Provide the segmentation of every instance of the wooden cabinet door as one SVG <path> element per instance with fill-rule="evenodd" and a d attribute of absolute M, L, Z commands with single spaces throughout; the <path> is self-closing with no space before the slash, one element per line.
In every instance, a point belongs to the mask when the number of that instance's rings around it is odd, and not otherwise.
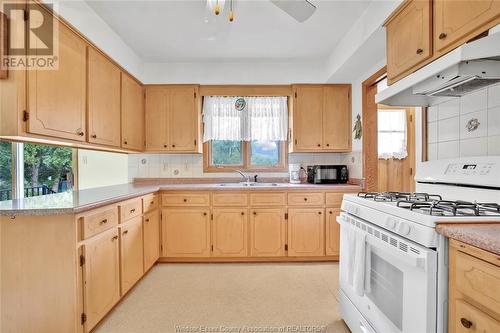
<path fill-rule="evenodd" d="M 168 123 L 167 105 L 168 97 L 167 99 L 168 90 L 163 87 L 146 87 L 145 114 L 146 150 L 153 151 L 166 151 L 168 148 L 168 138 L 167 121 Z"/>
<path fill-rule="evenodd" d="M 286 222 L 284 218 L 285 213 L 285 209 L 279 208 L 259 208 L 255 209 L 252 209 L 250 215 L 250 257 L 278 257 L 285 256 L 286 230 Z"/>
<path fill-rule="evenodd" d="M 162 210 L 162 239 L 163 257 L 210 257 L 210 213 L 209 209 L 201 208 L 167 208 Z"/>
<path fill-rule="evenodd" d="M 123 296 L 140 278 L 141 278 L 144 272 L 143 249 L 142 217 L 136 217 L 120 227 L 120 234 L 121 266 L 121 292 Z"/>
<path fill-rule="evenodd" d="M 121 130 L 120 115 L 120 100 L 121 73 L 120 69 L 104 56 L 94 49 L 89 47 L 88 52 L 88 130 L 88 142 L 112 146 L 120 147 L 120 134 Z"/>
<path fill-rule="evenodd" d="M 324 87 L 323 129 L 323 150 L 344 151 L 351 151 L 351 121 L 352 117 L 351 108 L 351 85 L 329 85 Z"/>
<path fill-rule="evenodd" d="M 168 121 L 169 143 L 169 151 L 181 151 L 185 152 L 190 151 L 195 151 L 198 144 L 198 113 L 196 93 L 196 88 L 192 86 L 188 86 L 186 87 L 173 87 L 169 88 L 169 104 L 168 109 L 169 116 Z"/>
<path fill-rule="evenodd" d="M 434 48 L 436 53 L 440 54 L 444 53 L 474 37 L 500 22 L 500 1 L 496 0 L 467 1 L 459 0 L 454 1 L 444 0 L 434 0 Z"/>
<path fill-rule="evenodd" d="M 151 212 L 144 215 L 143 220 L 144 244 L 144 269 L 145 271 L 152 267 L 158 259 L 160 255 L 160 214 L 159 209 Z"/>
<path fill-rule="evenodd" d="M 340 245 L 340 226 L 335 219 L 340 215 L 341 210 L 338 208 L 326 208 L 326 244 L 325 248 L 327 256 L 338 256 L 340 252 L 339 253 Z"/>
<path fill-rule="evenodd" d="M 292 132 L 293 142 L 293 151 L 320 151 L 322 148 L 323 136 L 322 132 L 323 124 L 323 86 L 319 85 L 305 85 L 303 86 L 295 86 L 295 96 L 293 112 L 293 128 Z"/>
<path fill-rule="evenodd" d="M 431 0 L 413 0 L 408 2 L 404 8 L 386 24 L 387 34 L 387 72 L 389 83 L 393 83 L 425 60 L 432 56 L 431 29 Z"/>
<path fill-rule="evenodd" d="M 144 94 L 142 86 L 129 75 L 122 73 L 121 80 L 121 134 L 122 140 L 121 147 L 136 150 L 142 150 L 144 146 Z"/>
<path fill-rule="evenodd" d="M 120 299 L 120 270 L 118 229 L 114 228 L 90 239 L 84 246 L 85 263 L 83 268 L 84 278 L 84 300 L 85 312 L 87 316 L 86 329 L 89 332 Z"/>
<path fill-rule="evenodd" d="M 300 257 L 311 256 L 322 256 L 325 254 L 324 233 L 324 208 L 290 208 L 288 211 L 289 216 L 288 227 L 288 256 L 296 256 Z"/>
<path fill-rule="evenodd" d="M 86 121 L 86 43 L 62 24 L 59 24 L 59 41 L 58 70 L 28 70 L 28 108 L 29 116 L 27 124 L 27 132 L 35 134 L 80 141 L 85 141 Z"/>
<path fill-rule="evenodd" d="M 213 210 L 213 225 L 212 230 L 213 256 L 218 257 L 243 257 L 248 255 L 247 246 L 247 228 L 248 221 L 246 208 L 218 208 Z"/>

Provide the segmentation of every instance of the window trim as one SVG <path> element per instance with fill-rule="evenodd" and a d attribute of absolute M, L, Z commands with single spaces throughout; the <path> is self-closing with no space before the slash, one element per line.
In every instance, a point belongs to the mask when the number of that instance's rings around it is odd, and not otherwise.
<path fill-rule="evenodd" d="M 215 166 L 210 163 L 212 154 L 210 141 L 203 143 L 203 171 L 207 173 L 216 173 L 233 172 L 236 168 L 243 171 L 262 172 L 285 172 L 289 169 L 287 168 L 288 158 L 288 145 L 286 141 L 281 141 L 279 145 L 279 163 L 275 166 L 252 166 L 250 163 L 250 141 L 241 141 L 242 145 L 243 165 L 235 165 Z"/>

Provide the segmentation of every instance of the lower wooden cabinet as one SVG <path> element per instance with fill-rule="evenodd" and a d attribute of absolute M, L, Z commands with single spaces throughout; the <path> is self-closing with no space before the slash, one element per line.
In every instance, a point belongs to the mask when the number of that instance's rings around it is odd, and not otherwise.
<path fill-rule="evenodd" d="M 210 210 L 205 208 L 166 208 L 162 210 L 162 257 L 210 257 Z"/>
<path fill-rule="evenodd" d="M 290 208 L 288 211 L 288 255 L 301 257 L 306 256 L 323 256 L 325 253 L 324 230 L 325 221 L 323 208 Z"/>
<path fill-rule="evenodd" d="M 90 239 L 84 246 L 85 265 L 83 267 L 84 297 L 85 301 L 84 303 L 86 318 L 86 330 L 89 332 L 120 299 L 120 273 L 119 238 L 118 229 L 114 228 Z"/>
<path fill-rule="evenodd" d="M 335 219 L 340 215 L 341 210 L 338 208 L 326 208 L 326 225 L 325 229 L 326 235 L 325 240 L 325 251 L 327 256 L 338 256 L 340 252 L 339 253 L 340 245 L 340 226 Z"/>
<path fill-rule="evenodd" d="M 144 271 L 146 271 L 153 266 L 160 256 L 160 214 L 159 209 L 151 212 L 144 215 L 143 220 L 144 247 Z"/>
<path fill-rule="evenodd" d="M 124 295 L 142 276 L 144 272 L 143 247 L 142 217 L 135 217 L 124 225 L 120 226 L 120 236 L 121 278 L 121 294 Z"/>
<path fill-rule="evenodd" d="M 260 208 L 256 209 L 251 209 L 250 216 L 250 256 L 255 257 L 278 257 L 285 256 L 286 230 L 285 209 L 281 208 Z"/>
<path fill-rule="evenodd" d="M 217 208 L 213 210 L 213 221 L 212 228 L 213 256 L 218 257 L 244 257 L 248 255 L 247 239 L 248 219 L 248 212 L 246 208 Z"/>

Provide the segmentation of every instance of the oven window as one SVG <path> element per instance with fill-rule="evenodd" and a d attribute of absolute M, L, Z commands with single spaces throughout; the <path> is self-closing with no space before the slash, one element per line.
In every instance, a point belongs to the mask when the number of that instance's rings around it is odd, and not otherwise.
<path fill-rule="evenodd" d="M 403 311 L 403 283 L 404 279 L 403 272 L 384 259 L 373 252 L 370 252 L 371 266 L 369 281 L 369 288 L 367 295 L 378 308 L 382 312 L 386 315 L 389 320 L 402 331 Z"/>

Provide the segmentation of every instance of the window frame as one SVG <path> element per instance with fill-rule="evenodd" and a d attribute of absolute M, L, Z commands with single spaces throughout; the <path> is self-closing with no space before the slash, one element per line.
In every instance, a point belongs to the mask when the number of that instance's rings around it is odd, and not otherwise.
<path fill-rule="evenodd" d="M 241 141 L 242 147 L 242 154 L 243 164 L 239 165 L 226 165 L 218 166 L 211 164 L 212 156 L 211 141 L 203 143 L 203 171 L 208 173 L 227 172 L 232 172 L 236 169 L 244 171 L 261 172 L 287 172 L 288 152 L 288 145 L 286 141 L 279 141 L 279 164 L 272 166 L 256 166 L 251 164 L 251 141 Z"/>

